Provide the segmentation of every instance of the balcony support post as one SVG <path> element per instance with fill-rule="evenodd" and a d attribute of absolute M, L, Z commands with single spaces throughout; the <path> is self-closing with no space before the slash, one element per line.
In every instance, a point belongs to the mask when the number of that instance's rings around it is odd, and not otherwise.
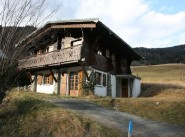
<path fill-rule="evenodd" d="M 25 69 L 25 72 L 31 83 L 33 83 L 32 75 L 31 75 L 30 71 L 26 71 Z"/>
<path fill-rule="evenodd" d="M 52 77 L 53 77 L 55 82 L 57 83 L 57 81 L 56 77 L 55 77 L 53 72 L 49 66 L 47 65 L 46 64 L 46 68 L 48 68 L 51 73 Z"/>
<path fill-rule="evenodd" d="M 84 73 L 88 81 L 90 81 L 90 79 L 84 65 L 83 62 L 78 62 L 81 64 L 82 70 Z"/>

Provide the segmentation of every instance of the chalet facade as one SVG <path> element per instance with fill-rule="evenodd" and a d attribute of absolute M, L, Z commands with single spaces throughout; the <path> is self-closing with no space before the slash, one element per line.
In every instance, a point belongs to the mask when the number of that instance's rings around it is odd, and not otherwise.
<path fill-rule="evenodd" d="M 130 65 L 133 60 L 140 60 L 141 58 L 132 48 L 112 31 L 97 19 L 88 19 L 84 20 L 70 20 L 55 22 L 50 22 L 32 33 L 19 43 L 19 46 L 30 46 L 30 52 L 28 56 L 21 60 L 19 60 L 18 69 L 26 71 L 29 77 L 32 82 L 30 86 L 32 91 L 51 94 L 53 93 L 65 96 L 79 96 L 83 93 L 81 91 L 82 81 L 89 81 L 94 78 L 96 83 L 94 94 L 101 96 L 124 97 L 137 97 L 140 93 L 140 78 L 132 75 Z"/>

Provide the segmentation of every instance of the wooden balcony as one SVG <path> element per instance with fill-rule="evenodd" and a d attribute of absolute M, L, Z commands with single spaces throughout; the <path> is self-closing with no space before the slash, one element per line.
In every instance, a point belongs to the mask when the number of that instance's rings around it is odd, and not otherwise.
<path fill-rule="evenodd" d="M 76 46 L 68 48 L 67 48 L 60 50 L 47 53 L 35 56 L 28 57 L 24 59 L 20 60 L 19 60 L 18 64 L 18 68 L 20 69 L 27 68 L 35 68 L 42 67 L 46 65 L 52 66 L 53 65 L 68 64 L 66 63 L 78 62 L 81 58 L 81 44 L 80 46 Z"/>

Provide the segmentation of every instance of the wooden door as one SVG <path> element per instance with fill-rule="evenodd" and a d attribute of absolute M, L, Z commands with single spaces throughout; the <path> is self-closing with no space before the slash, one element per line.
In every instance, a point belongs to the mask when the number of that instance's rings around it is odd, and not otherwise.
<path fill-rule="evenodd" d="M 66 92 L 67 88 L 66 90 L 67 85 L 66 87 L 67 81 L 67 73 L 65 73 L 61 75 L 61 83 L 60 88 L 61 86 L 60 91 L 60 95 L 65 96 L 66 94 Z"/>
<path fill-rule="evenodd" d="M 69 95 L 72 96 L 78 96 L 78 73 L 76 72 L 72 72 L 70 73 L 69 82 Z"/>
<path fill-rule="evenodd" d="M 122 82 L 122 97 L 128 97 L 128 79 L 123 79 Z"/>
<path fill-rule="evenodd" d="M 78 96 L 81 96 L 82 94 L 81 85 L 82 87 L 83 78 L 84 74 L 83 76 L 83 71 L 82 70 L 78 72 Z"/>

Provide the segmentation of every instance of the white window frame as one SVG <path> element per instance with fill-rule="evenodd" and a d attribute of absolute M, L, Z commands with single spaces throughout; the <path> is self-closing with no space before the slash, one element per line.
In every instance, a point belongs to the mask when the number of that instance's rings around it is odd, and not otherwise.
<path fill-rule="evenodd" d="M 107 86 L 107 74 L 99 71 L 95 71 L 95 80 L 96 78 L 97 73 L 101 74 L 100 75 L 100 83 L 97 84 L 96 82 L 96 86 L 100 86 L 105 87 Z M 104 74 L 106 78 L 105 82 L 106 82 L 104 86 L 103 82 L 104 84 L 104 80 L 103 76 Z"/>

